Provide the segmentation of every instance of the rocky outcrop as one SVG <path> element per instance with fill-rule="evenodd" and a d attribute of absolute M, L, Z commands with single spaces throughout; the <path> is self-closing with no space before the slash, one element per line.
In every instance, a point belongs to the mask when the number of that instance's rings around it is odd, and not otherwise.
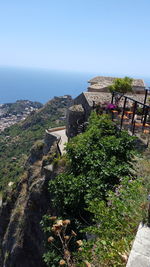
<path fill-rule="evenodd" d="M 39 222 L 42 220 L 42 216 L 49 211 L 53 215 L 53 211 L 50 205 L 50 195 L 48 191 L 48 183 L 50 179 L 54 179 L 57 174 L 62 171 L 58 168 L 53 168 L 52 161 L 58 155 L 57 142 L 55 138 L 49 143 L 46 136 L 45 142 L 41 141 L 35 144 L 31 150 L 31 154 L 26 164 L 26 171 L 22 177 L 16 188 L 12 187 L 7 193 L 3 200 L 3 204 L 0 213 L 0 267 L 45 267 L 45 263 L 43 261 L 42 256 L 44 252 L 44 235 Z"/>

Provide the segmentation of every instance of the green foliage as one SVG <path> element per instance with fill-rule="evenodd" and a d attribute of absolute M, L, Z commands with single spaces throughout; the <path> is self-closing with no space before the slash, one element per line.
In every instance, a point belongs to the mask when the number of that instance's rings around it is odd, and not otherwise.
<path fill-rule="evenodd" d="M 150 106 L 150 97 L 148 97 L 147 101 Z"/>
<path fill-rule="evenodd" d="M 109 86 L 110 93 L 111 92 L 118 92 L 124 94 L 128 92 L 132 92 L 132 81 L 134 80 L 128 77 L 124 77 L 126 78 L 116 78 L 111 86 Z"/>
<path fill-rule="evenodd" d="M 50 181 L 49 188 L 50 192 L 53 192 L 53 200 L 56 207 L 60 207 L 61 212 L 64 214 L 66 213 L 79 219 L 82 217 L 86 220 L 90 220 L 89 214 L 85 210 L 89 201 L 94 198 L 104 199 L 107 195 L 108 190 L 113 189 L 120 181 L 124 176 L 131 175 L 130 167 L 130 163 L 132 156 L 132 151 L 134 143 L 134 138 L 130 137 L 126 132 L 119 132 L 113 122 L 112 122 L 107 115 L 98 117 L 94 112 L 91 117 L 89 126 L 86 132 L 73 138 L 67 146 L 67 159 L 69 167 L 66 172 L 56 177 L 55 180 Z"/>
<path fill-rule="evenodd" d="M 85 244 L 85 249 L 81 257 L 86 257 L 90 259 L 90 251 L 95 256 L 92 260 L 94 266 L 102 266 L 100 267 L 108 266 L 112 266 L 121 267 L 126 265 L 126 261 L 131 248 L 131 244 L 133 240 L 137 230 L 139 224 L 143 219 L 146 215 L 146 189 L 144 189 L 142 179 L 132 180 L 127 177 L 122 180 L 122 181 L 118 187 L 116 188 L 115 192 L 110 191 L 107 198 L 107 201 L 100 201 L 96 199 L 90 202 L 88 210 L 94 214 L 95 225 L 90 227 L 86 229 L 86 231 L 96 237 L 94 240 L 88 242 L 88 244 Z M 90 245 L 90 250 L 88 248 Z"/>
<path fill-rule="evenodd" d="M 9 181 L 17 182 L 20 178 L 24 171 L 24 165 L 30 152 L 30 150 L 33 145 L 37 140 L 42 139 L 45 133 L 45 129 L 60 126 L 65 124 L 61 121 L 56 121 L 64 114 L 65 114 L 68 103 L 68 101 L 60 98 L 54 98 L 45 105 L 39 110 L 30 114 L 26 119 L 26 120 L 18 124 L 14 125 L 9 128 L 5 129 L 5 131 L 0 134 L 0 190 L 4 191 L 7 186 Z"/>
<path fill-rule="evenodd" d="M 48 253 L 44 253 L 43 258 L 45 263 L 49 266 L 49 262 L 53 267 L 59 266 L 58 265 L 59 260 L 60 262 L 61 256 L 58 250 L 51 246 L 47 241 L 46 239 L 45 245 L 45 249 L 47 252 Z M 46 238 L 47 240 L 51 232 L 52 223 L 54 222 L 50 221 L 50 216 L 46 215 L 44 217 L 43 215 L 43 220 L 41 221 L 41 225 L 45 234 Z"/>
<path fill-rule="evenodd" d="M 135 138 L 129 136 L 127 132 L 119 131 L 107 115 L 97 116 L 94 112 L 89 119 L 89 125 L 85 133 L 79 135 L 71 139 L 66 148 L 67 152 L 66 156 L 67 166 L 66 171 L 55 178 L 55 180 L 51 180 L 49 184 L 49 189 L 53 197 L 52 201 L 53 205 L 59 214 L 63 217 L 70 217 L 74 223 L 74 229 L 78 235 L 83 235 L 79 237 L 85 239 L 88 235 L 91 239 L 85 242 L 82 250 L 78 255 L 78 261 L 77 266 L 84 266 L 83 261 L 91 262 L 92 266 L 103 267 L 110 267 L 114 266 L 118 267 L 125 266 L 130 249 L 138 226 L 141 221 L 146 218 L 147 196 L 147 190 L 145 190 L 145 178 L 144 180 L 135 175 L 133 168 L 133 162 Z M 52 255 L 49 249 L 49 255 Z"/>
<path fill-rule="evenodd" d="M 138 107 L 136 113 L 138 115 L 142 115 L 143 113 L 143 108 L 142 107 Z"/>
<path fill-rule="evenodd" d="M 33 152 L 36 152 L 34 153 L 38 152 L 38 151 L 43 149 L 44 145 L 44 141 L 42 140 L 37 140 L 34 144 L 32 148 Z"/>
<path fill-rule="evenodd" d="M 45 244 L 45 248 L 47 252 L 48 253 L 44 253 L 43 258 L 45 263 L 49 266 L 50 263 L 50 266 L 54 267 L 58 266 L 58 262 L 59 262 L 61 258 L 60 251 L 58 250 L 53 246 L 51 246 L 51 244 L 46 241 L 48 240 L 46 240 Z M 44 217 L 43 215 L 43 220 L 41 221 L 41 225 L 44 231 L 46 238 L 47 239 L 49 239 L 48 238 L 51 234 L 51 230 L 53 222 L 53 221 L 50 220 L 50 216 L 46 215 Z M 57 241 L 58 243 L 58 240 Z"/>
<path fill-rule="evenodd" d="M 77 241 L 76 235 L 77 237 L 77 235 L 73 230 L 72 226 L 70 226 L 71 221 L 67 219 L 65 220 L 60 219 L 62 218 L 58 218 L 55 216 L 44 216 L 42 221 L 41 224 L 47 237 L 46 247 L 47 247 L 48 252 L 43 255 L 44 259 L 44 261 L 49 265 L 50 263 L 50 266 L 57 267 L 59 262 L 64 259 L 66 263 L 65 266 L 76 266 L 72 263 L 74 263 L 75 257 L 73 257 L 73 255 L 75 256 L 75 253 L 80 245 L 77 242 L 82 243 L 81 239 Z"/>

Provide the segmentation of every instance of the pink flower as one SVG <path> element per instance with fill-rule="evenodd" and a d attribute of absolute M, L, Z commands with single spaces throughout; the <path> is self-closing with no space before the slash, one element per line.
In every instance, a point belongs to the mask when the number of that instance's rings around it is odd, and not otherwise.
<path fill-rule="evenodd" d="M 115 109 L 116 107 L 116 105 L 110 103 L 110 104 L 107 105 L 107 109 Z"/>

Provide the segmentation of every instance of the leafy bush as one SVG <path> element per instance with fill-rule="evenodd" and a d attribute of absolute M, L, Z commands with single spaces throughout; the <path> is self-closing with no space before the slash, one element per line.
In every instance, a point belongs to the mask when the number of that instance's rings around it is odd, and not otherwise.
<path fill-rule="evenodd" d="M 67 152 L 66 156 L 67 168 L 65 172 L 59 175 L 49 183 L 49 190 L 52 196 L 52 202 L 57 212 L 62 218 L 67 217 L 71 219 L 75 231 L 80 238 L 88 239 L 85 233 L 87 225 L 93 226 L 93 228 L 88 228 L 88 231 L 100 236 L 100 235 L 104 228 L 103 245 L 112 241 L 108 240 L 113 232 L 113 227 L 119 228 L 121 216 L 124 214 L 126 220 L 119 234 L 119 240 L 123 232 L 123 228 L 128 221 L 128 212 L 131 207 L 129 201 L 127 209 L 124 205 L 127 196 L 134 191 L 134 195 L 139 186 L 137 181 L 137 188 L 127 187 L 128 181 L 133 179 L 132 166 L 131 162 L 133 157 L 134 138 L 129 136 L 127 132 L 120 132 L 107 115 L 97 116 L 94 112 L 89 119 L 89 125 L 86 132 L 75 137 L 68 143 L 66 148 Z M 102 247 L 97 246 L 96 250 L 91 250 L 93 245 L 87 241 L 87 244 L 81 258 L 87 260 L 89 256 L 89 260 L 93 259 L 92 251 L 93 251 L 97 262 L 97 254 Z M 45 259 L 47 264 L 51 264 L 46 255 L 54 256 L 54 251 L 49 249 L 48 254 L 45 254 Z M 121 202 L 117 202 L 117 190 L 119 190 L 118 195 L 125 186 L 124 192 L 120 198 Z M 108 206 L 109 201 L 113 202 L 113 207 Z M 104 255 L 107 259 L 107 251 L 103 250 Z M 96 227 L 100 224 L 105 224 L 102 228 Z M 43 224 L 44 229 L 48 228 L 48 224 Z M 131 185 L 136 185 L 136 181 L 132 181 Z M 80 265 L 80 262 L 78 266 L 85 266 L 85 264 Z M 121 211 L 120 216 L 116 214 Z M 81 228 L 82 230 L 82 237 L 81 234 Z"/>
<path fill-rule="evenodd" d="M 104 266 L 110 267 L 113 266 L 119 267 L 126 266 L 127 259 L 131 248 L 132 242 L 135 236 L 139 223 L 146 217 L 147 195 L 146 189 L 144 189 L 142 179 L 132 180 L 127 177 L 122 180 L 122 181 L 118 187 L 116 188 L 115 192 L 110 191 L 107 198 L 107 201 L 100 201 L 96 199 L 90 202 L 88 210 L 94 214 L 95 225 L 91 226 L 85 230 L 94 237 L 97 237 L 85 244 L 85 249 L 82 254 L 82 258 L 89 258 L 95 266 L 105 267 Z"/>
<path fill-rule="evenodd" d="M 130 163 L 132 156 L 132 151 L 134 143 L 134 139 L 125 132 L 119 132 L 115 125 L 106 115 L 98 117 L 95 113 L 90 117 L 90 123 L 86 132 L 73 138 L 67 146 L 67 157 L 69 168 L 66 172 L 56 177 L 55 180 L 50 181 L 49 188 L 50 192 L 53 192 L 54 204 L 61 209 L 62 213 L 67 212 L 71 215 L 75 214 L 79 216 L 85 214 L 85 208 L 90 200 L 96 197 L 103 200 L 107 195 L 108 190 L 113 190 L 117 183 L 119 185 L 121 178 L 131 174 Z"/>
<path fill-rule="evenodd" d="M 124 94 L 128 92 L 132 92 L 132 83 L 133 79 L 128 77 L 123 77 L 125 78 L 116 78 L 113 83 L 113 84 L 109 86 L 110 93 L 111 92 L 116 92 Z"/>
<path fill-rule="evenodd" d="M 70 225 L 71 221 L 67 219 L 63 220 L 60 218 L 55 217 L 57 216 L 44 216 L 43 220 L 41 223 L 43 226 L 47 220 L 48 227 L 44 228 L 45 233 L 49 234 L 47 239 L 49 252 L 45 254 L 44 255 L 44 259 L 46 263 L 50 263 L 52 267 L 58 266 L 58 261 L 60 265 L 64 265 L 70 267 L 75 267 L 75 251 L 82 251 L 82 244 L 83 244 L 82 240 L 77 240 L 76 236 L 78 235 L 75 233 Z"/>

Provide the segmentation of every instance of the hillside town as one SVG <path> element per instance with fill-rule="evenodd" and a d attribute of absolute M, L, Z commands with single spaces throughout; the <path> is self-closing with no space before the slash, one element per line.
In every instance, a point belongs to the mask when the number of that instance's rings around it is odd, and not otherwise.
<path fill-rule="evenodd" d="M 28 100 L 19 100 L 14 103 L 0 104 L 0 132 L 4 131 L 7 128 L 17 123 L 26 119 L 28 115 L 42 107 L 42 104 L 37 102 L 33 102 Z"/>
<path fill-rule="evenodd" d="M 34 113 L 35 112 L 44 106 L 40 103 L 38 102 L 34 102 L 27 100 L 18 100 L 14 103 L 0 104 L 0 132 L 4 131 L 7 128 L 15 124 L 25 120 L 29 115 Z M 69 95 L 63 95 L 65 96 L 54 97 L 51 104 L 53 108 L 53 114 L 57 108 L 60 113 L 59 119 L 58 117 L 55 123 L 59 124 L 61 122 L 66 120 L 66 106 L 69 107 L 72 103 L 72 97 Z"/>

